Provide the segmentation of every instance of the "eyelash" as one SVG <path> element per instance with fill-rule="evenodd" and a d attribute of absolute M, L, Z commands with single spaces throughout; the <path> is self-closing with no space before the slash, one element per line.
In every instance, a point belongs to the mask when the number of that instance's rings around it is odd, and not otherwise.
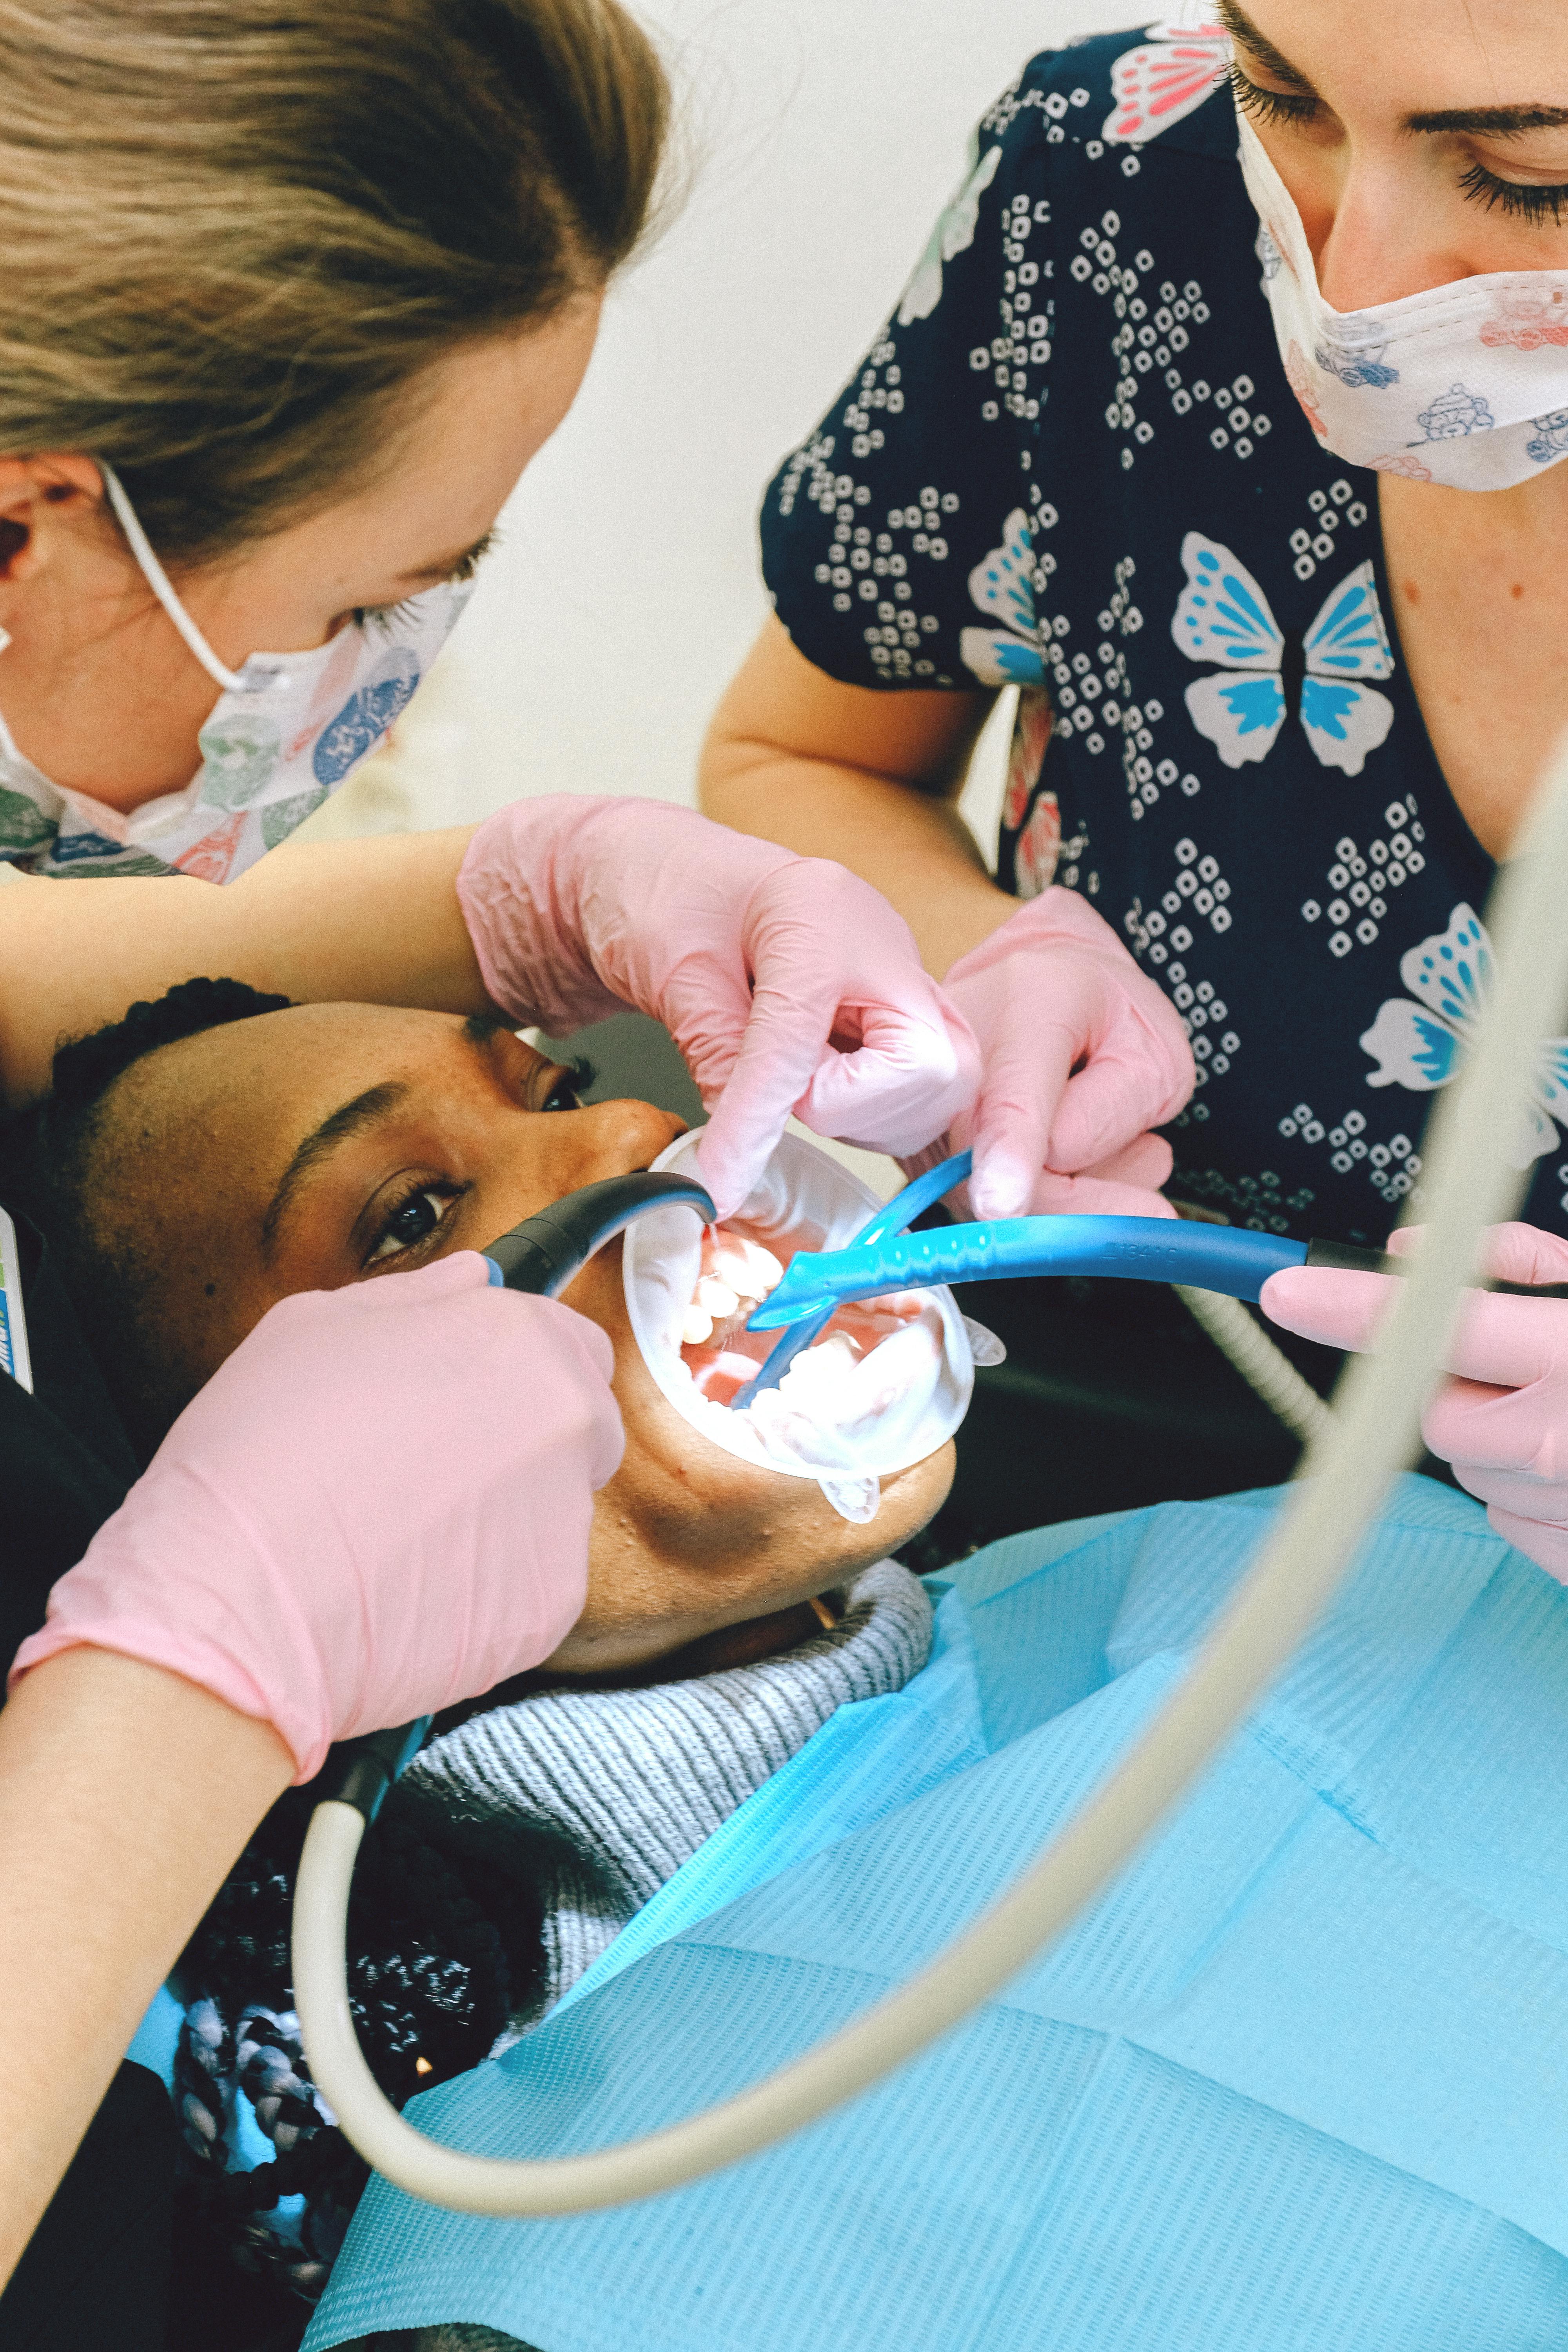
<path fill-rule="evenodd" d="M 1562 226 L 1568 214 L 1568 184 L 1531 184 L 1504 181 L 1477 163 L 1462 175 L 1459 184 L 1468 199 L 1509 217 L 1522 219 L 1533 225 Z"/>
<path fill-rule="evenodd" d="M 1237 105 L 1264 121 L 1299 124 L 1310 120 L 1316 110 L 1318 100 L 1303 94 L 1292 94 L 1266 89 L 1251 81 L 1237 65 L 1233 63 L 1229 68 L 1229 79 Z"/>
<path fill-rule="evenodd" d="M 500 534 L 493 528 L 479 542 L 458 561 L 437 585 L 467 583 L 476 576 L 479 564 L 497 546 Z M 409 617 L 417 600 L 411 597 L 388 604 L 356 608 L 355 618 L 359 624 L 374 623 L 384 627 Z"/>
<path fill-rule="evenodd" d="M 1568 215 L 1568 184 L 1537 185 L 1506 181 L 1477 163 L 1461 175 L 1458 184 L 1467 200 L 1510 217 L 1538 225 L 1562 226 Z M 1313 97 L 1266 89 L 1252 82 L 1234 63 L 1228 72 L 1237 104 L 1263 121 L 1300 125 L 1311 120 L 1319 103 Z"/>

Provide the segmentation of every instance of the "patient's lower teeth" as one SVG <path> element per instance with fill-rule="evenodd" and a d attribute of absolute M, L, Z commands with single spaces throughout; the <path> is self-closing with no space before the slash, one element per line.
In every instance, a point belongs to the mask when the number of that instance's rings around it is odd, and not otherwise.
<path fill-rule="evenodd" d="M 682 1341 L 684 1345 L 702 1345 L 710 1339 L 713 1328 L 712 1318 L 698 1305 L 694 1304 L 686 1310 L 682 1325 Z"/>

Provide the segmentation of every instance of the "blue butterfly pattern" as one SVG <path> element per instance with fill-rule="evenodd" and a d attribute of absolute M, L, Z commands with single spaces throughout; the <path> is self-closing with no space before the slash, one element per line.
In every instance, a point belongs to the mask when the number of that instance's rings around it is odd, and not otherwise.
<path fill-rule="evenodd" d="M 1367 755 L 1385 740 L 1395 715 L 1391 701 L 1364 681 L 1390 677 L 1394 666 L 1370 560 L 1354 568 L 1328 596 L 1303 636 L 1289 636 L 1279 627 L 1261 586 L 1230 550 L 1194 531 L 1187 534 L 1181 551 L 1188 579 L 1171 625 L 1175 644 L 1192 661 L 1222 664 L 1226 674 L 1195 680 L 1184 695 L 1193 723 L 1231 769 L 1265 760 L 1294 709 L 1319 762 L 1360 776 Z"/>
<path fill-rule="evenodd" d="M 1411 1091 L 1436 1091 L 1456 1076 L 1473 1045 L 1493 981 L 1495 959 L 1487 929 L 1468 903 L 1454 907 L 1447 931 L 1423 940 L 1402 958 L 1399 972 L 1411 998 L 1386 1000 L 1359 1044 L 1379 1066 L 1366 1079 L 1375 1088 L 1396 1084 Z M 1568 1126 L 1568 1036 L 1546 1040 L 1539 1051 L 1522 1132 L 1511 1157 L 1521 1171 L 1559 1145 L 1559 1121 Z"/>
<path fill-rule="evenodd" d="M 971 595 L 982 613 L 1005 624 L 1001 629 L 965 628 L 961 635 L 961 656 L 967 667 L 986 686 L 1040 687 L 1046 674 L 1038 639 L 1035 597 L 1036 562 L 1029 520 L 1022 509 L 1015 509 L 1005 520 L 1002 543 L 990 551 L 968 576 Z"/>

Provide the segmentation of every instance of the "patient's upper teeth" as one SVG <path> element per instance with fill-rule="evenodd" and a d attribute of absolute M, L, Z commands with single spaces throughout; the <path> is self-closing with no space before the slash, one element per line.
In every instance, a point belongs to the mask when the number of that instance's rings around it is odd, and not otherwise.
<path fill-rule="evenodd" d="M 711 1256 L 711 1271 L 742 1296 L 759 1299 L 767 1297 L 783 1277 L 783 1265 L 773 1253 L 751 1238 L 722 1232 L 716 1235 Z"/>
<path fill-rule="evenodd" d="M 704 1276 L 698 1281 L 695 1292 L 695 1304 L 715 1322 L 725 1320 L 733 1314 L 738 1304 L 737 1293 L 716 1276 Z"/>
<path fill-rule="evenodd" d="M 686 1310 L 682 1324 L 682 1345 L 700 1345 L 710 1339 L 713 1329 L 713 1319 L 700 1306 L 694 1304 Z"/>

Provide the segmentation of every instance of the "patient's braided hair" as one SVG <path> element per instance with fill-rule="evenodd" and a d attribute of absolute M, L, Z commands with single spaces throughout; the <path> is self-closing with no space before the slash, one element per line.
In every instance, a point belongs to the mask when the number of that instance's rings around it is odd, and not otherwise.
<path fill-rule="evenodd" d="M 156 1001 L 133 1003 L 121 1019 L 60 1045 L 54 1055 L 49 1092 L 0 1119 L 0 1182 L 47 1241 L 84 1335 L 141 1461 L 149 1461 L 183 1401 L 170 1395 L 167 1370 L 148 1341 L 145 1307 L 156 1286 L 155 1271 L 100 1229 L 92 1203 L 95 1159 L 115 1084 L 148 1055 L 208 1030 L 289 1008 L 289 997 L 258 992 L 236 980 L 201 978 L 178 984 Z"/>
<path fill-rule="evenodd" d="M 289 1976 L 289 1927 L 294 1880 L 312 1800 L 310 1790 L 289 1790 L 252 1838 L 193 1937 L 176 1973 L 187 2011 L 176 2057 L 175 2098 L 188 2153 L 183 2195 L 248 2269 L 272 2272 L 307 2297 L 319 2294 L 364 2180 L 365 2168 L 337 2129 L 323 2123 L 301 2049 Z M 536 2005 L 544 1983 L 540 1902 L 526 1878 L 508 1879 L 503 1859 L 436 1851 L 405 1791 L 395 1786 L 365 1838 L 355 1874 L 349 1917 L 350 2001 L 372 2074 L 396 2105 L 481 2061 L 512 2013 Z M 5 1189 L 47 1235 L 96 1359 L 123 1412 L 145 1409 L 131 1433 L 146 1459 L 167 1425 L 136 1329 L 138 1287 L 147 1275 L 108 1255 L 92 1222 L 92 1156 L 114 1083 L 150 1052 L 208 1030 L 287 1008 L 289 1001 L 230 980 L 194 979 L 56 1052 L 50 1093 L 0 1122 L 0 1171 Z M 276 2153 L 250 2172 L 229 2171 L 225 2124 L 235 2106 L 249 2110 Z M 291 2197 L 303 2197 L 297 2248 L 286 2244 L 264 2217 Z"/>

